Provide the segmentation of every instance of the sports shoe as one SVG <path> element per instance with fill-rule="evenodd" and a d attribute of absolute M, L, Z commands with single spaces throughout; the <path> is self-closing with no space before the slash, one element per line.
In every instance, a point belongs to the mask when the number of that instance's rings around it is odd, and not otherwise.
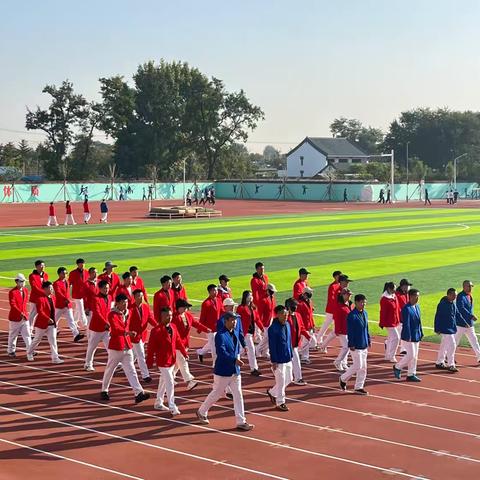
<path fill-rule="evenodd" d="M 343 381 L 340 378 L 339 383 L 341 390 L 346 391 L 347 387 L 347 383 Z"/>
<path fill-rule="evenodd" d="M 100 395 L 101 399 L 102 400 L 109 401 L 110 399 L 109 393 L 105 391 L 102 391 Z"/>
<path fill-rule="evenodd" d="M 309 359 L 301 359 L 301 364 L 309 365 L 311 364 L 311 360 Z"/>
<path fill-rule="evenodd" d="M 266 392 L 271 402 L 271 403 L 275 405 L 276 403 L 276 399 L 270 392 L 270 388 L 269 390 L 268 388 Z"/>
<path fill-rule="evenodd" d="M 92 372 L 95 371 L 94 367 L 90 365 L 85 365 L 84 368 L 85 372 L 86 371 Z"/>
<path fill-rule="evenodd" d="M 198 410 L 196 413 L 197 418 L 201 424 L 206 425 L 210 424 L 209 423 L 209 421 L 206 415 L 202 415 Z"/>
<path fill-rule="evenodd" d="M 253 429 L 254 427 L 254 425 L 246 422 L 245 423 L 237 425 L 237 430 L 244 431 L 249 431 Z"/>
<path fill-rule="evenodd" d="M 154 409 L 162 411 L 169 411 L 169 408 L 165 405 L 162 403 L 156 401 L 154 404 Z"/>
<path fill-rule="evenodd" d="M 16 358 L 16 353 L 14 352 L 9 352 L 8 355 L 8 357 L 12 358 Z"/>
<path fill-rule="evenodd" d="M 85 336 L 85 335 L 80 333 L 76 335 L 74 339 L 74 342 L 77 343 L 82 340 Z"/>
<path fill-rule="evenodd" d="M 255 370 L 251 370 L 250 375 L 257 377 L 261 375 L 261 372 L 257 369 L 253 369 Z"/>
<path fill-rule="evenodd" d="M 148 393 L 142 392 L 135 396 L 135 404 L 141 403 L 142 402 L 150 398 L 150 394 Z"/>
<path fill-rule="evenodd" d="M 327 347 L 319 347 L 319 353 L 325 354 L 329 352 L 328 351 Z"/>
<path fill-rule="evenodd" d="M 202 363 L 203 365 L 204 361 L 204 356 L 200 354 L 198 354 L 198 358 L 201 364 Z"/>
<path fill-rule="evenodd" d="M 147 384 L 151 383 L 152 382 L 152 378 L 149 376 L 145 378 L 142 378 L 142 381 Z"/>
<path fill-rule="evenodd" d="M 198 382 L 194 380 L 192 380 L 188 382 L 186 389 L 189 391 L 194 389 L 198 384 Z"/>
<path fill-rule="evenodd" d="M 400 379 L 401 377 L 401 369 L 396 368 L 395 364 L 393 367 L 393 372 L 396 379 Z"/>
<path fill-rule="evenodd" d="M 27 360 L 31 362 L 35 361 L 34 360 L 34 355 L 27 355 Z"/>
<path fill-rule="evenodd" d="M 296 385 L 298 385 L 302 386 L 307 385 L 307 382 L 301 378 L 295 381 L 292 382 Z"/>
<path fill-rule="evenodd" d="M 444 370 L 447 369 L 446 365 L 443 363 L 439 363 L 437 364 L 436 362 L 435 367 L 436 369 L 440 369 Z"/>
<path fill-rule="evenodd" d="M 459 371 L 456 367 L 452 365 L 447 367 L 447 371 L 449 371 L 451 373 L 455 373 Z"/>
<path fill-rule="evenodd" d="M 284 412 L 289 410 L 288 406 L 284 403 L 280 405 L 276 405 L 276 409 L 280 411 L 283 411 Z"/>
<path fill-rule="evenodd" d="M 180 410 L 176 407 L 172 409 L 170 409 L 170 412 L 172 416 L 176 416 L 181 414 Z"/>
<path fill-rule="evenodd" d="M 225 393 L 225 397 L 230 400 L 233 400 L 233 394 L 231 393 Z"/>
<path fill-rule="evenodd" d="M 411 382 L 421 382 L 421 380 L 418 376 L 414 375 L 411 375 L 406 377 L 406 381 Z"/>
<path fill-rule="evenodd" d="M 368 393 L 365 389 L 361 388 L 362 389 L 356 389 L 353 391 L 357 394 L 362 395 L 368 395 Z"/>
<path fill-rule="evenodd" d="M 337 370 L 338 371 L 342 372 L 345 371 L 345 370 L 342 364 L 340 364 L 335 361 L 334 363 L 333 361 L 333 364 Z"/>
<path fill-rule="evenodd" d="M 55 358 L 57 359 L 52 360 L 52 363 L 57 364 L 63 364 L 64 362 L 64 360 L 60 358 Z"/>

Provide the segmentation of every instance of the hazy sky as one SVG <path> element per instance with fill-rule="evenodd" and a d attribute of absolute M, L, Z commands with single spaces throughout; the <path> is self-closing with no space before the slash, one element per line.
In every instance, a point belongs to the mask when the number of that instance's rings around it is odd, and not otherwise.
<path fill-rule="evenodd" d="M 306 136 L 330 136 L 329 125 L 334 118 L 341 116 L 357 118 L 366 124 L 385 129 L 400 111 L 422 106 L 480 110 L 480 0 L 372 0 L 286 1 L 282 0 L 204 1 L 88 0 L 77 1 L 35 0 L 0 1 L 0 143 L 23 138 L 39 143 L 43 136 L 33 133 L 12 133 L 3 129 L 24 131 L 25 107 L 46 106 L 48 97 L 40 93 L 45 84 L 57 84 L 67 78 L 73 82 L 76 90 L 90 99 L 98 99 L 98 77 L 120 74 L 129 79 L 140 62 L 159 59 L 187 61 L 208 75 L 223 79 L 230 90 L 244 89 L 252 101 L 264 109 L 266 118 L 251 136 L 248 146 L 251 150 L 262 150 L 265 144 L 273 144 L 286 151 Z"/>

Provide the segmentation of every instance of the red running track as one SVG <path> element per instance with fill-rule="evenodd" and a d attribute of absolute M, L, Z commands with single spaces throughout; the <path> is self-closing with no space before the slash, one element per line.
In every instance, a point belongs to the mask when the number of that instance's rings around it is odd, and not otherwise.
<path fill-rule="evenodd" d="M 26 362 L 24 350 L 18 349 L 17 359 L 10 359 L 5 355 L 8 323 L 5 319 L 8 307 L 3 288 L 0 303 L 0 435 L 1 479 L 26 478 L 29 474 L 40 480 L 70 473 L 77 479 L 113 478 L 158 479 L 160 475 L 175 478 L 243 479 L 264 478 L 289 479 L 316 479 L 326 477 L 341 479 L 427 478 L 432 479 L 475 478 L 480 470 L 480 368 L 470 350 L 461 348 L 458 355 L 459 373 L 455 375 L 443 373 L 433 368 L 437 345 L 421 344 L 419 372 L 423 380 L 421 384 L 409 384 L 392 379 L 391 364 L 383 362 L 383 339 L 374 340 L 369 356 L 367 385 L 370 395 L 366 397 L 341 392 L 338 387 L 338 373 L 334 371 L 332 361 L 337 352 L 336 344 L 326 355 L 312 352 L 312 365 L 302 367 L 307 386 L 289 385 L 287 392 L 290 412 L 282 413 L 274 410 L 265 393 L 274 378 L 265 361 L 259 363 L 264 375 L 255 379 L 244 371 L 243 378 L 245 404 L 248 420 L 256 425 L 252 432 L 242 433 L 235 431 L 232 403 L 224 398 L 210 411 L 210 426 L 197 425 L 195 412 L 210 390 L 212 375 L 208 357 L 202 366 L 192 353 L 191 370 L 201 384 L 189 393 L 181 382 L 176 389 L 177 404 L 183 413 L 174 419 L 153 409 L 153 398 L 136 407 L 133 402 L 133 395 L 122 372 L 115 375 L 111 391 L 112 400 L 108 404 L 98 400 L 106 353 L 101 348 L 96 353 L 96 372 L 88 373 L 82 370 L 86 344 L 73 344 L 64 324 L 59 339 L 59 350 L 66 362 L 62 365 L 51 365 L 47 344 L 43 342 L 35 362 Z M 153 373 L 154 382 L 145 390 L 155 394 L 158 375 Z M 201 337 L 193 336 L 191 345 L 198 346 L 204 341 Z"/>

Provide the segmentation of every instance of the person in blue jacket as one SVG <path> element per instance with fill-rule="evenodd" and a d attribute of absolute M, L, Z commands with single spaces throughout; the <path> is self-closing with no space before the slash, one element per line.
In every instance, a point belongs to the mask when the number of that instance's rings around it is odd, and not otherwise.
<path fill-rule="evenodd" d="M 267 389 L 267 393 L 272 403 L 276 405 L 276 409 L 282 411 L 289 411 L 288 407 L 285 402 L 285 394 L 286 388 L 293 379 L 292 370 L 292 357 L 293 357 L 290 325 L 287 318 L 287 309 L 282 305 L 277 305 L 274 310 L 275 316 L 268 330 L 268 341 L 272 370 L 275 377 L 275 384 L 272 388 Z"/>
<path fill-rule="evenodd" d="M 406 380 L 412 382 L 420 382 L 421 380 L 416 374 L 419 350 L 419 344 L 423 336 L 423 332 L 421 322 L 421 312 L 418 304 L 419 296 L 419 290 L 411 288 L 408 292 L 409 302 L 402 308 L 401 315 L 401 321 L 402 325 L 401 338 L 404 342 L 406 353 L 398 363 L 393 366 L 394 377 L 400 380 L 402 368 L 408 367 L 408 371 Z"/>
<path fill-rule="evenodd" d="M 367 372 L 367 363 L 368 349 L 371 343 L 368 326 L 368 315 L 365 309 L 366 301 L 365 295 L 361 294 L 357 294 L 354 298 L 355 308 L 347 315 L 347 331 L 348 345 L 353 363 L 340 377 L 339 383 L 342 390 L 346 390 L 348 380 L 355 375 L 356 379 L 354 389 L 355 393 L 362 395 L 367 395 L 368 393 L 364 388 Z"/>
<path fill-rule="evenodd" d="M 241 378 L 240 367 L 244 364 L 240 359 L 240 340 L 236 328 L 237 316 L 232 312 L 227 312 L 224 316 L 224 325 L 220 327 L 215 336 L 215 346 L 217 355 L 214 367 L 214 380 L 212 390 L 200 407 L 197 413 L 198 420 L 203 424 L 209 424 L 208 412 L 211 407 L 224 393 L 226 388 L 230 387 L 233 398 L 237 429 L 244 431 L 248 431 L 255 427 L 246 421 L 243 398 L 241 387 Z"/>
<path fill-rule="evenodd" d="M 453 288 L 449 288 L 446 295 L 440 301 L 437 307 L 434 322 L 434 330 L 436 334 L 441 335 L 441 341 L 438 352 L 437 360 L 435 366 L 438 369 L 443 369 L 453 373 L 459 372 L 455 365 L 455 350 L 456 348 L 455 335 L 457 331 L 457 318 L 459 314 L 455 301 L 457 296 L 457 291 Z M 448 367 L 444 364 L 446 356 Z"/>
<path fill-rule="evenodd" d="M 458 294 L 456 304 L 460 315 L 457 319 L 457 332 L 455 338 L 457 347 L 459 345 L 464 335 L 468 338 L 470 344 L 476 355 L 477 362 L 480 363 L 480 345 L 475 332 L 474 323 L 477 319 L 473 312 L 473 299 L 471 295 L 471 292 L 474 285 L 470 280 L 465 280 L 463 283 L 463 290 Z"/>
<path fill-rule="evenodd" d="M 101 220 L 100 218 L 101 223 L 107 223 L 108 215 L 108 206 L 105 199 L 103 199 L 100 204 Z"/>

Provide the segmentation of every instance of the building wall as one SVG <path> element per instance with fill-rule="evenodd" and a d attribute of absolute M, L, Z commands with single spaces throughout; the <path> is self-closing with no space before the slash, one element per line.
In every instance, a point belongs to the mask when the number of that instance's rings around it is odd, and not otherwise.
<path fill-rule="evenodd" d="M 301 146 L 290 155 L 287 156 L 287 177 L 300 177 L 311 178 L 327 165 L 326 157 L 308 143 L 304 142 Z M 302 156 L 303 158 L 303 166 L 302 163 Z"/>

